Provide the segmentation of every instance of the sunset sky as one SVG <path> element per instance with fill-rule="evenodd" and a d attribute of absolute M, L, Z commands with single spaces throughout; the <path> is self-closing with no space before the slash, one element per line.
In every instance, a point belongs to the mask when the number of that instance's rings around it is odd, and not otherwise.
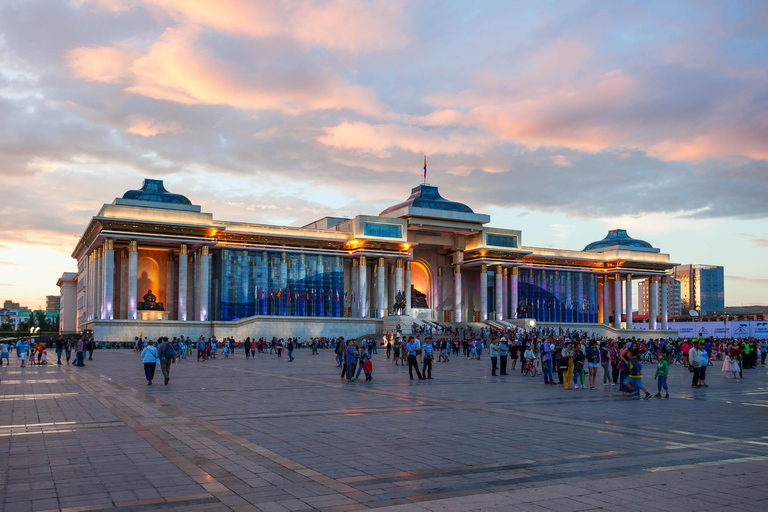
<path fill-rule="evenodd" d="M 579 249 L 619 227 L 670 254 L 673 262 L 725 265 L 727 306 L 768 302 L 768 1 L 723 1 L 660 2 L 320 0 L 302 2 L 227 0 L 4 0 L 0 5 L 0 297 L 37 308 L 48 294 L 57 294 L 56 278 L 77 266 L 70 253 L 89 220 L 100 208 L 149 177 L 163 179 L 168 190 L 184 194 L 219 219 L 297 225 L 328 215 L 375 214 L 406 197 L 421 178 L 424 154 L 429 159 L 429 180 L 445 196 L 491 215 L 493 226 L 523 230 L 523 245 Z"/>

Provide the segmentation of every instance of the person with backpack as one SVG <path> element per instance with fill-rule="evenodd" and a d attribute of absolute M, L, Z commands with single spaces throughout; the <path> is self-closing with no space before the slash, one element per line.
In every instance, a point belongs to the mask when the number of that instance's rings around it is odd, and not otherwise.
<path fill-rule="evenodd" d="M 155 373 L 158 360 L 158 351 L 151 340 L 142 351 L 141 356 L 144 364 L 145 376 L 148 382 L 148 386 L 152 386 L 152 381 Z"/>
<path fill-rule="evenodd" d="M 170 379 L 170 365 L 174 362 L 176 351 L 172 343 L 169 343 L 167 338 L 163 338 L 161 344 L 156 348 L 159 356 L 161 371 L 164 377 L 164 384 L 167 385 Z"/>

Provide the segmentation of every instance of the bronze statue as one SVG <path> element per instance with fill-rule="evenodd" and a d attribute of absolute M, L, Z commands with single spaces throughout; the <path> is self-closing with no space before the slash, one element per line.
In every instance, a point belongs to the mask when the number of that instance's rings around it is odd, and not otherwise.
<path fill-rule="evenodd" d="M 137 308 L 139 310 L 164 311 L 164 306 L 162 302 L 157 302 L 157 297 L 149 289 L 147 293 L 143 297 L 143 301 L 138 303 Z"/>
<path fill-rule="evenodd" d="M 395 301 L 393 306 L 392 315 L 402 315 L 404 310 L 406 306 L 406 301 L 401 291 L 398 291 L 395 297 Z"/>
<path fill-rule="evenodd" d="M 416 289 L 415 289 L 414 285 L 411 285 L 411 308 L 428 308 L 427 295 L 423 293 Z"/>

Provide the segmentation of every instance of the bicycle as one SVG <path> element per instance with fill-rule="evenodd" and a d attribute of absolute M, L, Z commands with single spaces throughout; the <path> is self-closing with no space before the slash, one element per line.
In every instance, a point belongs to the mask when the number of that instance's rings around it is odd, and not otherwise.
<path fill-rule="evenodd" d="M 523 374 L 526 376 L 533 377 L 536 375 L 536 371 L 535 366 L 532 360 L 528 359 L 524 366 Z"/>
<path fill-rule="evenodd" d="M 641 354 L 640 359 L 642 362 L 655 363 L 657 362 L 657 356 L 656 352 L 651 349 L 648 349 Z"/>

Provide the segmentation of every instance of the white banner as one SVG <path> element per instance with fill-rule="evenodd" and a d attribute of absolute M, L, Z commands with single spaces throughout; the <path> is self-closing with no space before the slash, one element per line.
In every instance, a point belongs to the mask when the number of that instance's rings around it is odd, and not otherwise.
<path fill-rule="evenodd" d="M 723 322 L 669 322 L 669 330 L 677 330 L 679 338 L 694 338 L 698 336 L 720 338 L 745 338 L 752 337 L 758 339 L 768 339 L 768 321 L 729 321 L 725 326 Z M 648 330 L 648 322 L 639 322 L 634 324 L 634 329 Z"/>

